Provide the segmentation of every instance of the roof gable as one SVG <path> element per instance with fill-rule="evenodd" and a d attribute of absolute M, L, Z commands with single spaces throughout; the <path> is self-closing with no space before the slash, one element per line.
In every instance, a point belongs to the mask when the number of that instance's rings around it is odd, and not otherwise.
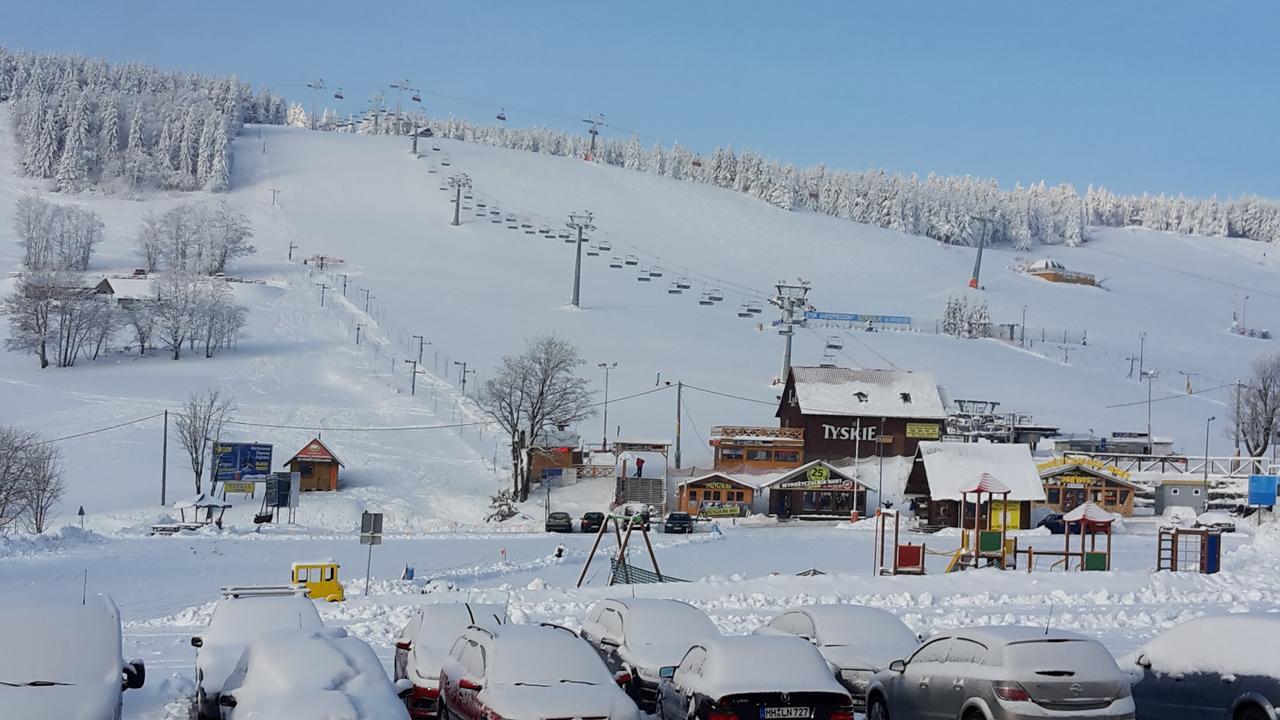
<path fill-rule="evenodd" d="M 915 371 L 797 366 L 792 368 L 788 386 L 792 395 L 783 399 L 784 403 L 794 400 L 802 414 L 933 419 L 945 419 L 946 411 L 932 373 Z"/>
<path fill-rule="evenodd" d="M 917 453 L 924 463 L 930 495 L 933 500 L 961 500 L 963 490 L 973 491 L 971 487 L 983 474 L 988 475 L 1009 490 L 1008 500 L 1017 501 L 1045 501 L 1045 495 L 1041 479 L 1031 455 L 1029 446 L 1021 444 L 965 443 L 922 441 L 918 447 Z"/>
<path fill-rule="evenodd" d="M 859 481 L 854 473 L 839 469 L 824 460 L 818 459 L 801 466 L 781 473 L 760 486 L 779 489 L 853 489 L 856 484 L 866 488 L 865 484 Z"/>
<path fill-rule="evenodd" d="M 287 464 L 292 463 L 296 460 L 316 462 L 335 462 L 341 467 L 345 467 L 344 463 L 318 438 L 315 438 L 285 463 Z"/>

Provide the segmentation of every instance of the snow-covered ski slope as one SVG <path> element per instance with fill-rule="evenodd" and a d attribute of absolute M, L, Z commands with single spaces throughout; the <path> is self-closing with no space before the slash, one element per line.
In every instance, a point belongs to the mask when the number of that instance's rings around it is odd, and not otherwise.
<path fill-rule="evenodd" d="M 275 187 L 304 254 L 321 253 L 343 257 L 352 280 L 372 289 L 397 341 L 423 333 L 457 382 L 457 359 L 485 375 L 501 355 L 519 350 L 523 337 L 554 330 L 578 342 L 593 377 L 595 363 L 617 361 L 609 392 L 614 399 L 654 388 L 657 379 L 773 402 L 783 342 L 769 324 L 776 312 L 740 320 L 736 308 L 785 277 L 812 281 L 811 301 L 821 310 L 912 316 L 931 330 L 950 296 L 988 302 L 994 323 L 1020 323 L 1024 305 L 1033 349 L 993 340 L 963 340 L 927 333 L 841 333 L 844 346 L 835 359 L 843 365 L 933 370 L 952 397 L 1000 400 L 1006 409 L 1035 413 L 1037 420 L 1077 431 L 1146 430 L 1146 387 L 1128 374 L 1145 332 L 1145 366 L 1159 370 L 1154 396 L 1180 396 L 1153 405 L 1153 430 L 1189 453 L 1202 447 L 1205 417 L 1225 414 L 1226 387 L 1185 398 L 1187 371 L 1197 392 L 1243 378 L 1253 358 L 1276 344 L 1229 334 L 1233 295 L 1247 308 L 1247 324 L 1263 328 L 1280 310 L 1280 296 L 1271 290 L 1280 271 L 1268 246 L 1254 242 L 1127 230 L 1100 230 L 1085 248 L 1038 248 L 1022 255 L 1000 247 L 985 252 L 981 292 L 965 288 L 974 260 L 973 250 L 803 212 L 787 212 L 730 191 L 569 159 L 448 141 L 423 140 L 416 158 L 404 138 L 357 136 L 270 127 L 248 130 L 237 147 L 237 198 L 252 204 Z M 472 177 L 474 198 L 532 225 L 561 229 L 570 211 L 591 210 L 599 230 L 589 236 L 612 243 L 612 251 L 583 259 L 582 310 L 569 310 L 574 245 L 498 225 L 463 210 L 461 227 L 452 227 L 452 193 L 439 190 L 442 177 L 463 172 Z M 683 446 L 685 463 L 707 464 L 705 435 L 712 424 L 772 423 L 773 406 L 686 391 Z M 663 391 L 610 406 L 609 425 L 624 436 L 673 437 L 675 393 Z M 1014 261 L 1050 257 L 1105 280 L 1106 289 L 1054 284 L 1012 271 Z M 819 363 L 828 329 L 797 332 L 796 363 Z M 698 306 L 698 294 L 711 286 L 722 290 L 726 301 L 714 307 Z M 1062 348 L 1052 334 L 1087 332 L 1087 345 Z M 644 284 L 635 278 L 647 263 L 661 267 L 664 276 Z M 583 438 L 596 443 L 603 427 L 598 417 L 582 425 Z M 682 295 L 667 294 L 671 281 L 687 275 L 694 287 Z M 609 258 L 636 254 L 640 266 L 609 269 Z M 1215 451 L 1228 452 L 1229 440 L 1214 432 Z M 270 256 L 285 253 L 264 238 L 260 244 Z"/>

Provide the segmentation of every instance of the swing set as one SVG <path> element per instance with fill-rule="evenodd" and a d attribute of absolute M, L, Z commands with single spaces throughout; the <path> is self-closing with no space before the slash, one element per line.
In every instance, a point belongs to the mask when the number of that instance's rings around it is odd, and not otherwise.
<path fill-rule="evenodd" d="M 600 548 L 601 540 L 611 527 L 617 544 L 617 555 L 611 566 L 607 585 L 611 586 L 618 581 L 628 584 L 633 582 L 632 574 L 642 574 L 647 581 L 664 582 L 649 535 L 648 525 L 639 513 L 629 515 L 616 512 L 609 512 L 601 524 L 593 544 L 577 581 L 576 587 L 582 588 L 593 559 Z M 626 552 L 633 534 L 638 531 L 644 542 L 652 567 L 652 575 L 637 568 L 632 568 L 626 561 Z"/>

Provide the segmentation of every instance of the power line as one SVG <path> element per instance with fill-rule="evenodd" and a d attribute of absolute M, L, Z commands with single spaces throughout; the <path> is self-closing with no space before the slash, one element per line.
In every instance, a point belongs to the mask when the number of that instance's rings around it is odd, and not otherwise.
<path fill-rule="evenodd" d="M 706 439 L 702 436 L 696 421 L 692 416 L 692 415 L 683 399 L 681 399 L 681 405 L 685 413 L 689 418 L 691 424 L 697 436 L 704 447 L 708 445 Z M 690 387 L 687 384 L 686 387 Z"/>
<path fill-rule="evenodd" d="M 121 428 L 156 418 L 161 417 L 164 413 L 157 413 L 147 416 L 138 418 L 110 426 L 45 440 L 36 444 L 48 444 L 65 440 L 77 438 L 109 431 Z"/>
<path fill-rule="evenodd" d="M 1216 386 L 1189 393 L 1179 393 L 1163 397 L 1155 398 L 1150 401 L 1151 403 L 1203 394 L 1232 386 L 1236 383 L 1227 383 L 1225 384 Z M 1119 408 L 1138 405 L 1144 405 L 1149 404 L 1147 400 L 1136 401 L 1109 405 L 1104 406 L 1108 409 Z"/>
<path fill-rule="evenodd" d="M 610 398 L 608 402 L 611 404 L 626 400 L 640 397 L 673 388 L 673 385 L 664 385 L 664 386 L 617 398 Z M 586 406 L 589 408 L 599 407 L 605 405 L 603 401 Z"/>
<path fill-rule="evenodd" d="M 1088 249 L 1093 251 L 1120 259 L 1165 270 L 1219 285 L 1270 297 L 1280 299 L 1280 293 L 1222 280 L 1179 268 L 1100 249 L 1091 245 Z"/>
<path fill-rule="evenodd" d="M 236 420 L 223 420 L 224 424 L 231 425 L 299 430 L 314 430 L 324 432 L 380 432 L 448 429 L 470 427 L 490 424 L 488 421 L 434 425 L 389 426 L 373 427 L 325 427 L 317 425 L 289 425 Z"/>
<path fill-rule="evenodd" d="M 685 383 L 684 388 L 694 390 L 717 396 L 749 402 L 773 406 L 777 404 L 776 402 L 756 399 L 707 389 Z"/>

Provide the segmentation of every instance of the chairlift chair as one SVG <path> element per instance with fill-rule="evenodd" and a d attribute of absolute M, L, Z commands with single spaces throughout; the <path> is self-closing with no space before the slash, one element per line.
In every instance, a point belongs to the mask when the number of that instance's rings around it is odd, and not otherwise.
<path fill-rule="evenodd" d="M 600 255 L 599 249 L 594 245 L 588 245 L 586 251 L 586 255 L 595 257 Z"/>
<path fill-rule="evenodd" d="M 342 100 L 344 99 L 344 95 L 340 87 L 334 94 L 333 96 L 335 99 Z"/>
<path fill-rule="evenodd" d="M 827 337 L 825 348 L 828 350 L 839 350 L 843 349 L 843 344 L 839 336 L 832 335 Z"/>
<path fill-rule="evenodd" d="M 794 331 L 792 327 L 784 325 L 777 330 L 778 334 L 783 336 L 787 336 L 794 335 Z"/>
<path fill-rule="evenodd" d="M 652 279 L 647 272 L 642 270 L 636 278 L 638 282 L 651 282 Z"/>
<path fill-rule="evenodd" d="M 503 220 L 499 214 L 495 211 L 496 212 L 491 213 L 490 218 L 491 223 L 501 225 L 503 222 Z"/>
<path fill-rule="evenodd" d="M 465 191 L 463 195 L 463 199 L 470 200 L 474 199 L 474 194 L 470 191 Z"/>
<path fill-rule="evenodd" d="M 673 282 L 667 290 L 668 294 L 675 295 L 682 294 L 683 290 L 677 284 Z"/>
<path fill-rule="evenodd" d="M 623 262 L 621 258 L 614 256 L 610 261 L 608 266 L 612 269 L 623 269 Z"/>
<path fill-rule="evenodd" d="M 496 218 L 501 216 L 500 210 L 496 205 L 489 210 L 490 215 Z"/>
<path fill-rule="evenodd" d="M 747 307 L 748 311 L 752 313 L 757 315 L 762 313 L 763 309 L 762 305 L 759 301 L 753 300 L 747 302 Z"/>
<path fill-rule="evenodd" d="M 475 216 L 478 218 L 483 218 L 487 217 L 487 213 L 482 209 L 477 209 L 475 212 Z"/>
<path fill-rule="evenodd" d="M 438 169 L 433 166 L 428 169 L 429 174 L 436 174 L 438 173 Z"/>
<path fill-rule="evenodd" d="M 486 202 L 484 200 L 480 200 L 476 202 L 476 207 L 482 209 L 486 208 L 487 206 Z"/>
<path fill-rule="evenodd" d="M 612 249 L 611 243 L 610 244 L 607 240 L 599 242 L 599 249 L 603 252 L 610 252 Z"/>
<path fill-rule="evenodd" d="M 576 238 L 572 235 L 566 232 L 561 234 L 560 237 L 565 244 L 574 244 L 577 242 Z M 586 239 L 584 236 L 584 242 Z"/>
<path fill-rule="evenodd" d="M 539 234 L 550 237 L 553 233 L 552 229 L 546 225 L 541 225 L 538 230 Z"/>
<path fill-rule="evenodd" d="M 754 316 L 749 310 L 745 304 L 738 309 L 737 316 L 741 318 L 750 318 Z"/>
<path fill-rule="evenodd" d="M 506 224 L 509 229 L 519 229 L 519 224 L 517 218 L 513 215 L 508 215 L 506 219 Z"/>
<path fill-rule="evenodd" d="M 691 162 L 693 167 L 701 168 L 703 164 L 699 156 L 695 156 Z"/>
<path fill-rule="evenodd" d="M 472 209 L 472 205 L 464 202 L 462 205 L 462 210 L 470 210 Z"/>
<path fill-rule="evenodd" d="M 685 290 L 691 289 L 691 284 L 690 280 L 686 277 L 680 277 L 675 281 L 675 285 L 678 289 Z"/>
<path fill-rule="evenodd" d="M 638 258 L 634 255 L 629 254 L 625 256 L 624 261 L 625 265 L 634 266 L 638 265 Z"/>
<path fill-rule="evenodd" d="M 663 271 L 659 267 L 655 266 L 649 270 L 649 276 L 653 278 L 659 278 L 663 277 Z"/>
<path fill-rule="evenodd" d="M 501 108 L 496 115 L 496 120 L 505 122 L 507 119 L 505 112 L 505 108 Z"/>
<path fill-rule="evenodd" d="M 704 292 L 699 299 L 699 305 L 706 306 L 711 306 L 716 303 Z"/>
<path fill-rule="evenodd" d="M 571 243 L 571 237 L 570 233 L 566 230 L 560 230 L 557 235 L 560 239 L 570 241 Z"/>
<path fill-rule="evenodd" d="M 441 159 L 440 161 L 440 165 L 446 167 L 451 166 L 451 162 L 447 159 Z"/>
<path fill-rule="evenodd" d="M 708 297 L 715 302 L 719 302 L 725 300 L 722 291 L 718 288 L 710 288 L 707 292 Z"/>

